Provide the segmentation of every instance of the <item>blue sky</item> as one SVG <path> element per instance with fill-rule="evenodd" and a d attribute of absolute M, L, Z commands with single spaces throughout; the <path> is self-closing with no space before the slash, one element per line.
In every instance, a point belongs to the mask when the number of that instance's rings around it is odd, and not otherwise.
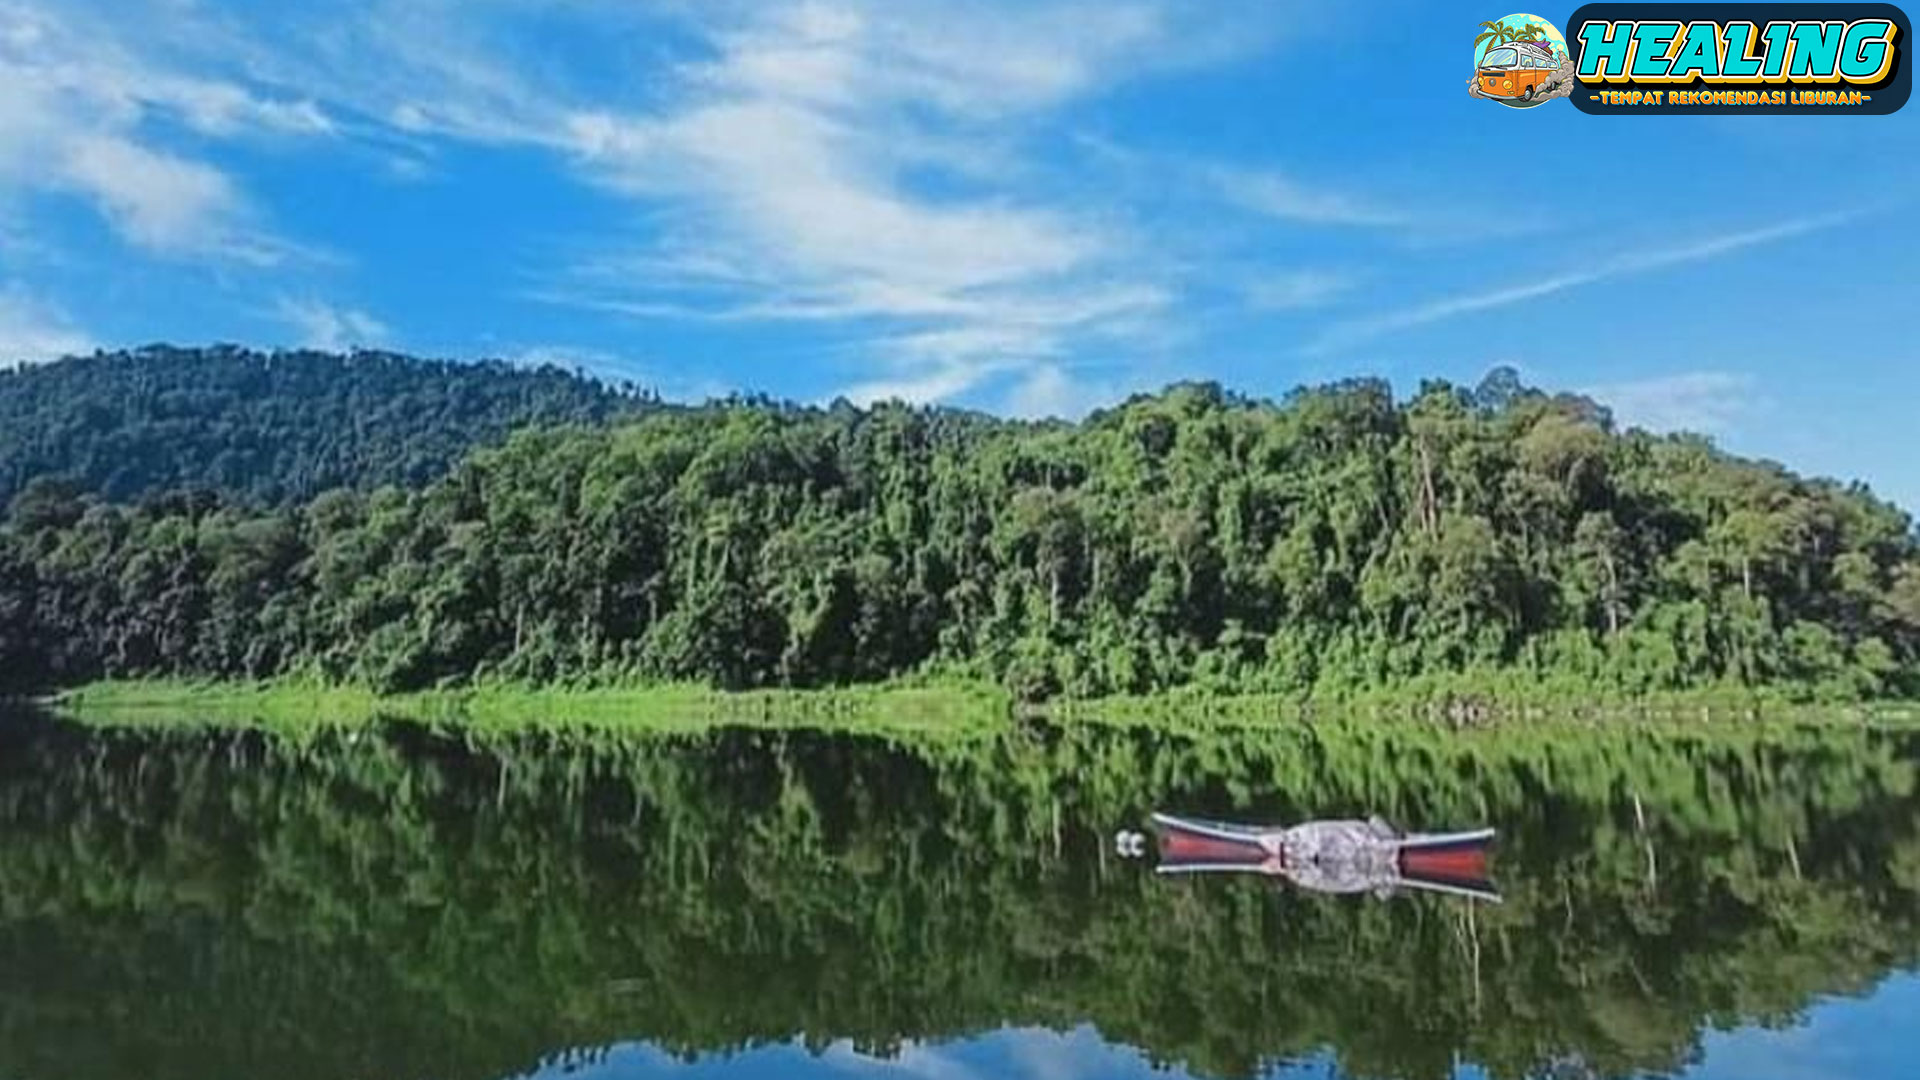
<path fill-rule="evenodd" d="M 19 360 L 148 341 L 387 347 L 438 355 L 554 361 L 641 380 L 680 398 L 742 387 L 800 400 L 902 396 L 1022 414 L 1069 414 L 1182 377 L 1274 396 L 1301 382 L 1377 373 L 1409 392 L 1427 375 L 1469 381 L 1506 362 L 1540 385 L 1595 392 L 1632 423 L 1704 430 L 1732 449 L 1870 483 L 1905 506 L 1920 509 L 1920 354 L 1909 304 L 1920 261 L 1920 107 L 1888 117 L 1589 117 L 1560 102 L 1522 112 L 1466 96 L 1476 24 L 1509 12 L 1419 3 L 1300 4 L 1185 0 L 800 0 L 426 0 L 260 4 L 229 0 L 0 0 L 0 355 Z"/>

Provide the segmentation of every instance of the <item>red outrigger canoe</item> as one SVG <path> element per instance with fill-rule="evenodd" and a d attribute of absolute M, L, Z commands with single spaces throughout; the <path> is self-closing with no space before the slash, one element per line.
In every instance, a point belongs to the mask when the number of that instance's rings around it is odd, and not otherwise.
<path fill-rule="evenodd" d="M 1357 823 L 1335 823 L 1359 828 L 1360 852 L 1348 851 L 1347 879 L 1363 879 L 1376 888 L 1407 887 L 1497 901 L 1500 897 L 1489 879 L 1488 855 L 1497 830 L 1489 828 L 1450 833 L 1396 834 L 1382 826 Z M 1252 872 L 1303 880 L 1328 876 L 1302 873 L 1303 867 L 1288 866 L 1288 828 L 1209 821 L 1156 813 L 1151 817 L 1158 833 L 1159 873 Z"/>

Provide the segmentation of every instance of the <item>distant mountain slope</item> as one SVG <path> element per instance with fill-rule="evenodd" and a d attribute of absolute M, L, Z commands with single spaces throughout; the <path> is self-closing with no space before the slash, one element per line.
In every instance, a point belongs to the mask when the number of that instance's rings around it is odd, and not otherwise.
<path fill-rule="evenodd" d="M 336 487 L 370 488 L 390 483 L 414 488 L 434 480 L 476 445 L 498 442 L 513 428 L 530 423 L 594 422 L 647 408 L 651 401 L 629 387 L 614 387 L 552 367 L 527 369 L 496 361 L 474 364 L 423 360 L 381 352 L 341 356 L 308 351 L 264 353 L 229 347 L 187 349 L 158 346 L 0 371 L 0 507 L 36 476 L 59 475 L 86 492 L 120 501 L 175 488 L 205 488 L 250 501 L 277 503 L 300 500 Z"/>

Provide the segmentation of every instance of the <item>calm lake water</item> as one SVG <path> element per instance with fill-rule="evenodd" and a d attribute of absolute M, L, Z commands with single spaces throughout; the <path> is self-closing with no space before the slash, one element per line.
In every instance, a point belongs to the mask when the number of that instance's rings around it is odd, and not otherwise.
<path fill-rule="evenodd" d="M 1422 728 L 1339 725 L 1183 734 L 1098 726 L 886 737 L 770 729 L 651 735 L 464 735 L 405 725 L 283 739 L 207 731 L 102 732 L 18 717 L 0 723 L 0 1080 L 493 1080 L 506 1077 L 711 1078 L 1481 1077 L 1909 1078 L 1920 1073 L 1920 737 L 1858 728 L 1505 731 L 1446 736 Z M 1257 820 L 1377 814 L 1410 830 L 1496 825 L 1496 904 L 1429 894 L 1328 896 L 1247 877 L 1166 878 L 1113 854 L 1113 836 L 1157 809 Z"/>

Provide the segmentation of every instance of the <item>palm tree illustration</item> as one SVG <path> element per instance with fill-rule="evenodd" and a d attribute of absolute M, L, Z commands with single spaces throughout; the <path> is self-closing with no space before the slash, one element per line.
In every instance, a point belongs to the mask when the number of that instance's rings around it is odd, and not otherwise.
<path fill-rule="evenodd" d="M 1511 42 L 1519 41 L 1540 43 L 1546 35 L 1538 24 L 1524 23 L 1517 26 L 1507 26 L 1504 20 L 1499 22 L 1483 21 L 1480 25 L 1484 31 L 1475 38 L 1475 46 L 1478 51 L 1484 41 L 1486 50 Z M 1480 55 L 1484 55 L 1485 50 L 1481 50 Z"/>

